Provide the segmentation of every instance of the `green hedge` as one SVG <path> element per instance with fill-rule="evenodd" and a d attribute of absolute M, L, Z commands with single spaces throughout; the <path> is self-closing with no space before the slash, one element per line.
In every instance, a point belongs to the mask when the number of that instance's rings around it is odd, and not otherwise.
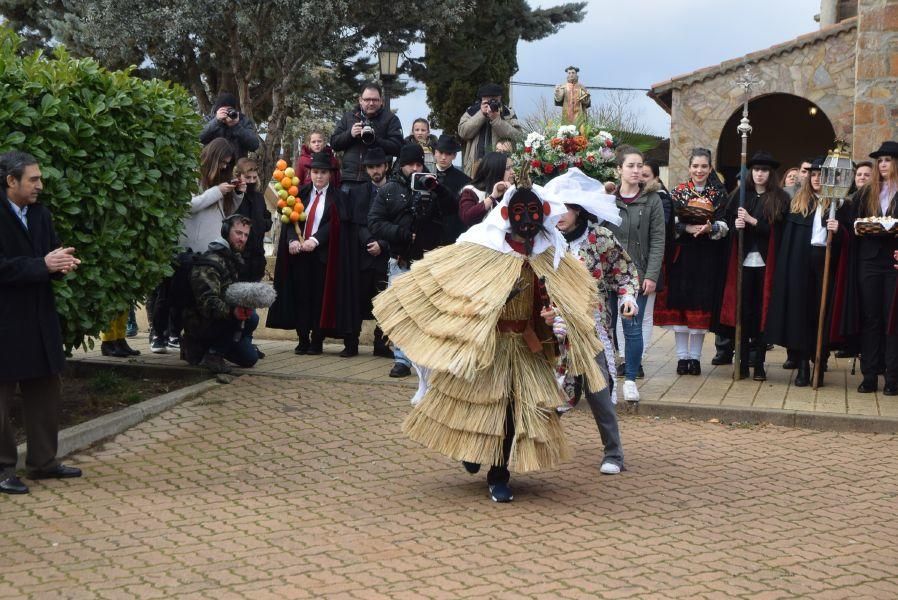
<path fill-rule="evenodd" d="M 63 244 L 74 246 L 83 266 L 76 273 L 57 283 L 56 294 L 67 349 L 93 343 L 91 339 L 132 302 L 144 298 L 171 269 L 170 265 L 192 190 L 196 185 L 200 146 L 198 139 L 201 123 L 184 88 L 161 81 L 137 79 L 127 71 L 107 71 L 92 59 L 73 59 L 61 48 L 50 58 L 37 53 L 24 57 L 18 55 L 19 38 L 7 28 L 0 27 L 0 152 L 23 149 L 37 157 L 44 176 L 44 191 L 40 200 L 52 210 L 55 226 Z"/>

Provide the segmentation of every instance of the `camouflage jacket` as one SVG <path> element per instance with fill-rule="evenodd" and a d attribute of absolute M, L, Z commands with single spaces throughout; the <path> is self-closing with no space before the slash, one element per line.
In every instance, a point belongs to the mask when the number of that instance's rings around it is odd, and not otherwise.
<path fill-rule="evenodd" d="M 210 243 L 209 248 L 201 257 L 196 259 L 190 274 L 190 283 L 195 301 L 194 307 L 188 310 L 185 319 L 198 318 L 205 321 L 229 318 L 234 308 L 225 302 L 225 290 L 233 283 L 237 282 L 243 261 L 239 253 L 235 253 L 222 238 Z"/>

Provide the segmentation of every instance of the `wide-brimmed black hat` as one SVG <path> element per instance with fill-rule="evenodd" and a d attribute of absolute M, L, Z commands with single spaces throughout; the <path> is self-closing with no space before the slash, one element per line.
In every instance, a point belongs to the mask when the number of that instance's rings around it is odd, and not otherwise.
<path fill-rule="evenodd" d="M 333 167 L 330 155 L 324 152 L 317 152 L 312 154 L 312 159 L 309 168 L 312 169 L 320 169 L 331 170 Z"/>
<path fill-rule="evenodd" d="M 422 147 L 417 143 L 410 143 L 401 148 L 398 162 L 400 167 L 413 163 L 417 163 L 424 164 L 424 155 Z"/>
<path fill-rule="evenodd" d="M 480 86 L 477 91 L 477 98 L 480 98 L 494 96 L 503 96 L 503 87 L 495 83 L 485 83 Z"/>
<path fill-rule="evenodd" d="M 825 157 L 820 156 L 813 159 L 809 171 L 818 171 L 822 170 L 822 167 L 824 163 Z"/>
<path fill-rule="evenodd" d="M 875 159 L 884 156 L 889 156 L 898 158 L 898 142 L 894 141 L 884 141 L 878 150 L 869 154 L 869 157 Z"/>
<path fill-rule="evenodd" d="M 385 164 L 390 162 L 390 160 L 386 155 L 383 149 L 377 145 L 367 150 L 362 161 L 363 166 L 369 166 Z"/>
<path fill-rule="evenodd" d="M 441 134 L 434 148 L 434 149 L 447 154 L 460 152 L 461 146 L 453 136 L 446 134 Z"/>
<path fill-rule="evenodd" d="M 747 164 L 747 168 L 751 168 L 755 166 L 766 166 L 773 170 L 778 169 L 781 163 L 776 160 L 768 151 L 760 150 L 754 154 Z"/>

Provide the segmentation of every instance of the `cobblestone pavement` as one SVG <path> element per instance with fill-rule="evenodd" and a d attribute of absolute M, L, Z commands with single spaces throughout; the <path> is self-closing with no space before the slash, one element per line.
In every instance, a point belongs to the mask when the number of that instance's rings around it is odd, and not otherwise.
<path fill-rule="evenodd" d="M 86 471 L 81 480 L 32 482 L 32 495 L 1 497 L 0 597 L 69 598 L 289 598 L 293 597 L 662 598 L 898 598 L 898 520 L 898 436 L 810 431 L 775 427 L 733 428 L 717 424 L 624 416 L 621 421 L 628 471 L 618 476 L 599 476 L 600 444 L 590 414 L 578 410 L 564 419 L 577 455 L 553 471 L 512 477 L 516 500 L 509 506 L 489 502 L 483 475 L 470 476 L 458 465 L 410 442 L 399 431 L 411 391 L 406 386 L 244 376 L 131 429 L 101 446 L 69 459 Z"/>
<path fill-rule="evenodd" d="M 853 375 L 851 360 L 831 358 L 823 386 L 817 389 L 793 386 L 794 372 L 781 369 L 786 353 L 780 348 L 767 354 L 768 382 L 757 382 L 752 380 L 732 381 L 733 366 L 713 366 L 709 363 L 715 352 L 713 335 L 706 335 L 702 364 L 702 376 L 677 376 L 675 372 L 677 361 L 672 333 L 658 327 L 644 362 L 646 379 L 637 381 L 642 399 L 651 402 L 750 408 L 765 411 L 802 411 L 817 413 L 894 418 L 898 417 L 898 397 L 885 397 L 881 393 L 859 394 L 856 390 L 861 380 L 859 365 Z M 343 345 L 327 344 L 323 356 L 296 356 L 293 352 L 295 341 L 264 340 L 257 342 L 269 356 L 254 367 L 250 372 L 286 377 L 307 376 L 368 382 L 397 383 L 388 377 L 391 361 L 371 356 L 370 347 L 357 357 L 345 360 L 337 356 Z M 174 354 L 150 354 L 145 335 L 129 342 L 144 353 L 132 362 L 154 365 L 175 366 L 187 365 Z M 122 359 L 99 357 L 99 350 L 92 352 L 75 352 L 76 360 L 99 360 L 114 364 Z M 402 382 L 414 385 L 413 375 Z"/>

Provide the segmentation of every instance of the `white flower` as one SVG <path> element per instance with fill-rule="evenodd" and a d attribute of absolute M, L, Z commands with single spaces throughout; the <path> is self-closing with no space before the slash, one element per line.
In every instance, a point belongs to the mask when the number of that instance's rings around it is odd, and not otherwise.
<path fill-rule="evenodd" d="M 577 135 L 578 131 L 576 126 L 572 125 L 563 125 L 558 128 L 557 137 L 561 138 L 568 137 L 573 137 Z"/>
<path fill-rule="evenodd" d="M 534 151 L 542 147 L 545 140 L 545 136 L 538 132 L 532 132 L 527 135 L 525 141 L 524 146 L 529 147 Z"/>
<path fill-rule="evenodd" d="M 596 137 L 602 142 L 606 142 L 606 140 L 611 140 L 613 143 L 613 135 L 608 132 L 604 130 L 600 130 Z"/>

